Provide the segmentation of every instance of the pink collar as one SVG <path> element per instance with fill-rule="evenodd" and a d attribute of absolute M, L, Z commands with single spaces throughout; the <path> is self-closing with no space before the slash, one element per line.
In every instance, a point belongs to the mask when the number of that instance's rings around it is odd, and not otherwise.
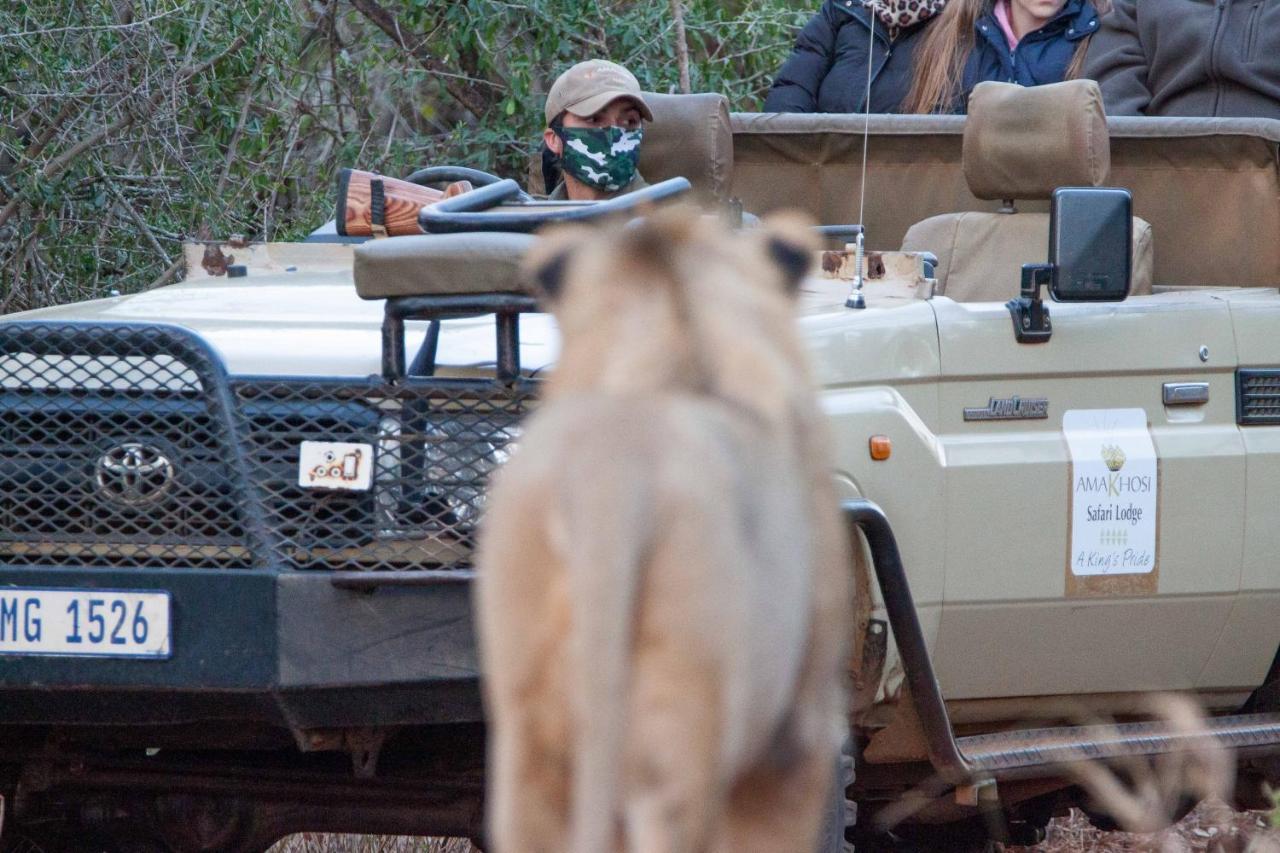
<path fill-rule="evenodd" d="M 1011 51 L 1017 48 L 1019 41 L 1012 27 L 1009 12 L 1009 4 L 1010 0 L 996 0 L 993 11 L 994 16 L 1006 38 L 1009 47 Z"/>

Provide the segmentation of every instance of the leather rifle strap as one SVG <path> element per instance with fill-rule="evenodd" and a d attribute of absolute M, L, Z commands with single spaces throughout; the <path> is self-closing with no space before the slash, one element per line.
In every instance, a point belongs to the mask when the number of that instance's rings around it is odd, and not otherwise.
<path fill-rule="evenodd" d="M 370 181 L 371 199 L 371 233 L 376 238 L 386 238 L 388 234 L 385 224 L 385 189 L 383 181 L 379 178 L 375 178 Z"/>

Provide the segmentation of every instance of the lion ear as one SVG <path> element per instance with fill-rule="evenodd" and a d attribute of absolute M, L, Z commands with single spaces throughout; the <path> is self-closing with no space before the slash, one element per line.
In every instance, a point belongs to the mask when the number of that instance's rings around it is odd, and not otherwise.
<path fill-rule="evenodd" d="M 811 220 L 800 213 L 786 213 L 766 219 L 761 230 L 766 254 L 778 269 L 786 292 L 790 295 L 794 295 L 813 264 L 814 255 L 820 247 Z"/>
<path fill-rule="evenodd" d="M 555 304 L 561 296 L 573 250 L 579 245 L 583 236 L 580 230 L 572 227 L 562 227 L 551 230 L 537 240 L 522 261 L 521 268 L 522 279 L 529 292 L 540 300 L 549 304 Z"/>
<path fill-rule="evenodd" d="M 535 295 L 550 303 L 556 302 L 560 297 L 570 254 L 569 246 L 563 248 L 543 258 L 529 271 L 528 278 L 535 288 Z"/>
<path fill-rule="evenodd" d="M 767 249 L 771 258 L 781 270 L 786 292 L 791 295 L 797 292 L 800 284 L 809 271 L 812 260 L 811 252 L 802 247 L 779 238 L 773 237 L 768 240 Z"/>

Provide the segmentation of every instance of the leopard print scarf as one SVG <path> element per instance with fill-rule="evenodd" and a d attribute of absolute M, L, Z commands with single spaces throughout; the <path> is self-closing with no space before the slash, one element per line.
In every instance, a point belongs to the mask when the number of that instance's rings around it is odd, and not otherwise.
<path fill-rule="evenodd" d="M 891 39 L 896 39 L 902 30 L 932 17 L 939 13 L 945 5 L 946 0 L 863 0 L 864 5 L 871 10 L 887 29 Z"/>

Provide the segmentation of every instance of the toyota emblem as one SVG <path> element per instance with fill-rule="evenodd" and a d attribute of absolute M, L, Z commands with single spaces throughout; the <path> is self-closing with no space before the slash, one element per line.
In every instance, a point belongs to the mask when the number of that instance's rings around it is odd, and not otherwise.
<path fill-rule="evenodd" d="M 173 464 L 161 451 L 151 446 L 135 442 L 128 442 L 113 446 L 97 460 L 95 476 L 98 493 L 110 502 L 127 507 L 136 507 L 155 503 L 166 495 L 174 483 L 175 475 Z"/>

